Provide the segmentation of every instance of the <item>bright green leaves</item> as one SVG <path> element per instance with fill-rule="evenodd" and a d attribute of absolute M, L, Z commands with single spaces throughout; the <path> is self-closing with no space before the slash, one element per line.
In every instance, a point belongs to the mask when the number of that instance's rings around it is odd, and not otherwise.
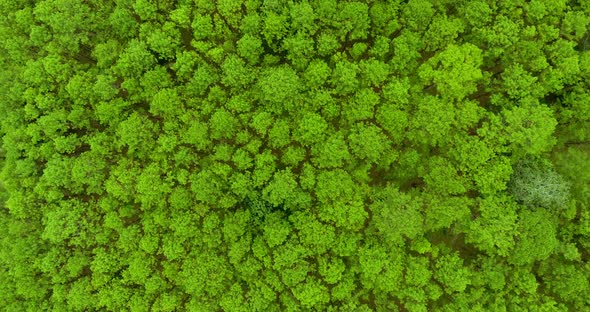
<path fill-rule="evenodd" d="M 223 230 L 224 238 L 228 243 L 232 243 L 240 239 L 245 233 L 251 220 L 251 214 L 249 210 L 241 210 L 234 213 L 230 214 L 225 217 L 225 221 L 223 225 Z"/>
<path fill-rule="evenodd" d="M 124 121 L 120 123 L 117 130 L 117 134 L 120 138 L 119 143 L 119 147 L 126 146 L 127 148 L 127 153 L 131 155 L 135 155 L 139 157 L 146 157 L 152 149 L 153 144 L 155 143 L 154 138 L 157 127 L 149 120 L 145 117 L 137 113 L 133 113 Z"/>
<path fill-rule="evenodd" d="M 305 33 L 313 34 L 318 27 L 316 21 L 316 15 L 314 9 L 312 5 L 306 1 L 291 4 L 290 12 L 291 20 L 291 26 L 294 30 Z"/>
<path fill-rule="evenodd" d="M 171 185 L 163 180 L 164 171 L 155 164 L 151 164 L 144 169 L 137 179 L 137 185 L 138 201 L 142 203 L 142 208 L 147 210 L 147 208 L 158 204 L 162 205 L 165 203 L 159 200 L 171 191 Z"/>
<path fill-rule="evenodd" d="M 367 88 L 364 88 L 354 94 L 350 101 L 343 106 L 342 115 L 343 119 L 351 123 L 362 120 L 368 120 L 373 118 L 375 107 L 380 103 L 380 98 L 378 94 Z"/>
<path fill-rule="evenodd" d="M 139 77 L 142 73 L 146 71 L 156 64 L 156 59 L 147 49 L 147 45 L 144 43 L 137 40 L 131 40 L 128 44 L 124 51 L 120 56 L 114 68 L 115 73 L 126 78 Z"/>
<path fill-rule="evenodd" d="M 397 12 L 400 8 L 398 6 L 383 2 L 376 2 L 371 5 L 369 12 L 371 23 L 371 30 L 372 34 L 377 34 L 385 36 L 389 36 L 395 31 L 399 29 L 401 25 L 398 20 Z"/>
<path fill-rule="evenodd" d="M 310 60 L 314 53 L 314 43 L 313 39 L 301 32 L 299 32 L 292 36 L 284 39 L 282 47 L 287 51 L 287 58 L 291 63 L 295 69 L 301 70 L 305 68 Z"/>
<path fill-rule="evenodd" d="M 568 149 L 556 155 L 554 159 L 556 169 L 561 173 L 563 173 L 563 177 L 569 182 L 571 189 L 570 191 L 573 198 L 581 205 L 587 205 L 590 201 L 590 159 L 587 157 L 588 149 L 583 147 L 570 146 Z M 581 227 L 580 231 L 590 234 L 590 224 L 588 221 L 584 221 L 588 225 Z"/>
<path fill-rule="evenodd" d="M 180 44 L 181 36 L 179 31 L 173 23 L 168 22 L 159 27 L 150 27 L 150 24 L 143 24 L 140 30 L 140 36 L 145 36 L 148 47 L 158 55 L 158 59 L 173 59 L 178 51 Z"/>
<path fill-rule="evenodd" d="M 262 45 L 262 40 L 256 36 L 249 34 L 245 34 L 237 43 L 237 50 L 239 55 L 249 61 L 249 63 L 254 65 L 258 63 L 260 56 L 263 52 Z"/>
<path fill-rule="evenodd" d="M 202 253 L 193 253 L 191 259 L 183 262 L 180 273 L 178 274 L 181 279 L 181 284 L 184 288 L 186 293 L 194 296 L 219 295 L 225 290 L 225 286 L 230 276 L 229 268 L 225 260 L 212 253 L 200 252 Z"/>
<path fill-rule="evenodd" d="M 148 0 L 136 0 L 134 4 L 133 3 L 133 8 L 135 12 L 142 20 L 146 20 L 155 19 L 157 16 L 157 12 L 158 8 L 156 4 L 152 3 Z"/>
<path fill-rule="evenodd" d="M 480 138 L 473 136 L 457 136 L 455 145 L 450 153 L 449 153 L 461 171 L 466 172 L 474 171 L 479 167 L 484 165 L 494 156 L 492 151 Z"/>
<path fill-rule="evenodd" d="M 273 123 L 274 122 L 272 114 L 268 112 L 261 112 L 255 115 L 254 115 L 250 123 L 250 125 L 259 135 L 264 136 L 267 132 L 269 128 Z"/>
<path fill-rule="evenodd" d="M 195 15 L 191 24 L 191 28 L 193 29 L 193 37 L 198 40 L 205 39 L 213 36 L 214 34 L 213 22 L 211 16 L 207 14 L 208 15 L 199 14 L 195 14 Z"/>
<path fill-rule="evenodd" d="M 317 178 L 318 184 L 315 190 L 318 200 L 325 203 L 336 201 L 343 199 L 346 201 L 351 199 L 355 186 L 349 174 L 348 174 L 343 170 L 338 169 L 330 171 L 324 171 L 319 174 Z"/>
<path fill-rule="evenodd" d="M 167 119 L 171 119 L 177 116 L 180 116 L 183 112 L 183 104 L 181 99 L 178 93 L 175 89 L 165 89 L 158 92 L 152 99 L 150 106 L 150 112 L 155 115 L 160 115 Z"/>
<path fill-rule="evenodd" d="M 342 279 L 346 266 L 342 259 L 338 257 L 325 258 L 323 257 L 319 259 L 319 269 L 318 267 L 319 272 L 323 277 L 324 281 L 329 284 L 334 284 L 338 282 Z"/>
<path fill-rule="evenodd" d="M 425 257 L 419 257 L 409 256 L 406 261 L 406 264 L 404 278 L 405 282 L 409 287 L 403 289 L 403 293 L 401 295 L 404 297 L 409 297 L 410 302 L 408 303 L 425 301 L 426 294 L 423 289 L 424 286 L 428 285 L 432 277 L 432 273 L 429 268 L 430 264 L 428 259 Z"/>
<path fill-rule="evenodd" d="M 228 139 L 234 136 L 239 125 L 239 121 L 235 118 L 233 114 L 223 109 L 219 109 L 212 115 L 209 121 L 210 125 L 210 132 L 211 138 L 216 139 Z"/>
<path fill-rule="evenodd" d="M 171 20 L 179 26 L 185 28 L 191 25 L 191 7 L 187 5 L 181 5 L 169 13 L 169 19 Z"/>
<path fill-rule="evenodd" d="M 222 191 L 224 184 L 220 178 L 213 172 L 209 170 L 205 170 L 194 174 L 190 179 L 191 185 L 191 189 L 195 195 L 195 199 L 208 204 L 216 204 L 218 201 Z"/>
<path fill-rule="evenodd" d="M 456 252 L 452 254 L 444 256 L 438 259 L 437 260 L 435 265 L 437 270 L 434 277 L 444 285 L 447 293 L 459 292 L 463 292 L 470 283 L 470 278 L 471 272 L 463 266 L 463 261 Z"/>
<path fill-rule="evenodd" d="M 424 217 L 422 213 L 422 204 L 418 199 L 401 192 L 395 187 L 391 185 L 376 191 L 370 208 L 372 212 L 373 218 L 372 222 L 379 233 L 385 239 L 387 244 L 397 245 L 402 244 L 404 238 L 414 239 L 423 233 L 423 229 Z"/>
<path fill-rule="evenodd" d="M 351 160 L 351 157 L 348 145 L 342 133 L 336 133 L 329 136 L 326 140 L 315 145 L 312 150 L 312 160 L 317 167 L 322 168 L 335 168 L 342 167 Z"/>
<path fill-rule="evenodd" d="M 444 48 L 454 43 L 457 38 L 464 30 L 464 26 L 463 21 L 457 18 L 449 18 L 445 16 L 435 16 L 424 36 L 424 40 L 426 44 L 426 49 L 429 51 L 436 51 Z"/>
<path fill-rule="evenodd" d="M 534 263 L 536 261 L 546 260 L 554 251 L 557 247 L 559 242 L 556 236 L 556 224 L 552 221 L 553 217 L 545 210 L 541 209 L 533 211 L 526 210 L 520 211 L 518 226 L 517 230 L 519 234 L 518 239 L 512 252 L 508 258 L 509 262 L 518 265 L 525 265 Z"/>
<path fill-rule="evenodd" d="M 299 142 L 306 146 L 310 146 L 314 143 L 319 142 L 324 140 L 324 134 L 328 128 L 328 124 L 319 114 L 313 113 L 306 113 L 301 119 L 298 127 L 294 133 L 294 139 Z"/>
<path fill-rule="evenodd" d="M 209 128 L 208 124 L 198 121 L 194 121 L 184 133 L 182 140 L 186 143 L 193 145 L 196 149 L 200 151 L 204 151 L 208 149 L 211 143 L 211 139 L 209 135 Z"/>
<path fill-rule="evenodd" d="M 172 90 L 173 82 L 166 68 L 162 66 L 156 66 L 151 70 L 150 70 L 143 75 L 140 80 L 140 84 L 143 89 L 142 96 L 136 96 L 139 98 L 145 98 L 149 99 L 156 95 L 159 91 L 163 91 L 164 89 L 168 88 Z"/>
<path fill-rule="evenodd" d="M 584 269 L 571 264 L 556 264 L 552 262 L 549 262 L 543 265 L 543 270 L 547 277 L 548 278 L 543 278 L 544 285 L 548 286 L 558 296 L 568 302 L 572 302 L 576 307 L 583 308 L 586 304 L 586 295 L 590 289 L 590 284 L 583 271 Z"/>
<path fill-rule="evenodd" d="M 282 171 L 277 171 L 274 175 L 272 179 L 265 188 L 263 192 L 265 200 L 275 207 L 284 205 L 288 210 L 296 201 L 298 196 L 297 191 L 297 183 L 291 171 L 284 170 Z"/>
<path fill-rule="evenodd" d="M 437 97 L 431 96 L 425 96 L 418 100 L 416 110 L 410 122 L 410 132 L 406 133 L 410 139 L 419 144 L 442 145 L 449 140 L 455 118 L 455 111 L 452 104 Z"/>
<path fill-rule="evenodd" d="M 429 25 L 432 18 L 434 14 L 434 10 L 431 3 L 429 1 L 421 0 L 411 0 L 403 9 L 402 18 L 403 16 L 406 26 L 413 30 L 420 30 L 425 29 Z"/>
<path fill-rule="evenodd" d="M 464 193 L 467 190 L 466 185 L 466 181 L 459 176 L 457 169 L 449 163 L 449 161 L 443 158 L 434 156 L 430 160 L 429 164 L 426 169 L 427 173 L 424 178 L 428 188 L 437 193 L 445 195 L 455 195 Z"/>
<path fill-rule="evenodd" d="M 97 76 L 97 80 L 92 89 L 93 92 L 102 100 L 109 100 L 115 97 L 118 92 L 119 91 L 115 88 L 116 84 L 114 77 L 110 76 Z"/>
<path fill-rule="evenodd" d="M 90 41 L 90 32 L 102 26 L 100 17 L 104 18 L 105 16 L 94 11 L 92 7 L 83 1 L 68 1 L 64 3 L 60 1 L 44 1 L 35 5 L 33 11 L 37 20 L 35 24 L 50 26 L 52 39 L 44 48 L 49 51 L 53 50 L 55 52 L 61 51 L 66 52 L 73 53 L 80 52 L 80 44 L 88 44 Z"/>
<path fill-rule="evenodd" d="M 316 59 L 309 64 L 306 69 L 303 76 L 305 83 L 307 87 L 313 90 L 322 87 L 327 81 L 331 73 L 331 69 L 324 61 Z"/>
<path fill-rule="evenodd" d="M 354 155 L 359 159 L 364 160 L 370 163 L 377 162 L 388 149 L 388 140 L 387 138 L 381 129 L 373 125 L 357 124 L 357 125 L 348 136 L 350 148 Z"/>
<path fill-rule="evenodd" d="M 486 195 L 493 194 L 506 190 L 508 181 L 509 181 L 513 170 L 508 157 L 496 157 L 479 168 L 473 178 L 479 192 Z"/>
<path fill-rule="evenodd" d="M 293 110 L 294 106 L 299 101 L 299 95 L 302 85 L 300 78 L 294 70 L 287 66 L 280 66 L 275 68 L 270 68 L 266 71 L 262 73 L 258 83 L 261 93 L 261 98 L 264 102 L 267 109 L 271 112 L 279 114 L 286 111 L 288 112 Z"/>
<path fill-rule="evenodd" d="M 551 149 L 554 145 L 556 141 L 553 135 L 557 123 L 551 109 L 545 105 L 534 103 L 524 103 L 511 109 L 503 110 L 501 116 L 492 116 L 488 127 L 481 128 L 479 133 L 488 140 L 490 145 L 499 150 L 502 150 L 502 145 L 507 146 L 514 153 L 521 155 L 538 155 Z"/>
<path fill-rule="evenodd" d="M 361 274 L 360 281 L 365 289 L 373 289 L 377 293 L 389 293 L 399 290 L 403 274 L 403 259 L 401 254 L 396 254 L 389 252 L 383 247 L 373 243 L 366 246 L 361 247 L 358 253 L 359 255 L 358 259 Z"/>
<path fill-rule="evenodd" d="M 340 46 L 339 42 L 335 35 L 330 32 L 322 32 L 317 39 L 317 46 L 318 54 L 322 56 L 329 56 L 333 54 Z"/>
<path fill-rule="evenodd" d="M 274 212 L 265 216 L 264 226 L 263 224 L 264 237 L 269 247 L 273 248 L 285 242 L 288 236 L 291 232 L 291 225 L 286 219 L 284 214 L 280 212 Z"/>
<path fill-rule="evenodd" d="M 79 234 L 81 227 L 81 220 L 83 217 L 83 213 L 84 207 L 78 203 L 70 201 L 65 201 L 58 205 L 51 205 L 45 214 L 46 216 L 44 222 L 45 227 L 42 236 L 43 239 L 55 244 L 64 244 L 69 237 Z"/>
<path fill-rule="evenodd" d="M 293 224 L 293 226 L 298 230 L 299 236 L 299 240 L 303 246 L 307 247 L 311 253 L 320 255 L 327 251 L 333 244 L 336 236 L 334 227 L 330 225 L 321 222 L 312 215 L 308 213 L 304 213 L 296 212 L 288 218 Z"/>
<path fill-rule="evenodd" d="M 346 172 L 340 169 L 329 171 L 324 171 L 318 174 L 316 189 L 315 193 L 320 204 L 319 211 L 319 218 L 324 221 L 334 222 L 337 226 L 346 228 L 352 230 L 358 230 L 363 224 L 368 215 L 364 208 L 364 204 L 360 193 L 352 179 Z"/>
<path fill-rule="evenodd" d="M 565 14 L 562 25 L 562 33 L 567 34 L 568 39 L 573 40 L 580 40 L 584 35 L 587 31 L 587 27 L 590 22 L 590 17 L 579 11 L 574 12 L 570 11 Z"/>
<path fill-rule="evenodd" d="M 275 50 L 278 50 L 279 46 L 279 42 L 287 33 L 288 20 L 288 16 L 276 14 L 275 12 L 268 12 L 264 19 L 264 24 L 262 28 L 262 34 L 265 40 L 270 47 Z"/>
<path fill-rule="evenodd" d="M 430 59 L 423 65 L 419 68 L 419 76 L 427 83 L 432 81 L 443 98 L 453 98 L 461 100 L 477 90 L 477 84 L 484 77 L 480 68 L 483 62 L 482 51 L 474 45 L 470 44 L 457 45 L 451 44 L 446 46 L 445 50 L 439 53 Z"/>
<path fill-rule="evenodd" d="M 283 147 L 287 145 L 291 142 L 291 128 L 289 125 L 288 121 L 284 119 L 280 119 L 275 122 L 272 127 L 269 131 L 268 138 L 269 145 L 274 148 L 279 148 Z"/>
<path fill-rule="evenodd" d="M 390 69 L 389 65 L 385 63 L 372 58 L 366 61 L 361 61 L 361 70 L 363 77 L 367 84 L 374 87 L 378 86 L 384 83 L 387 79 L 390 73 Z"/>
<path fill-rule="evenodd" d="M 359 81 L 357 76 L 360 70 L 359 66 L 353 63 L 346 61 L 338 61 L 335 65 L 330 82 L 334 87 L 334 91 L 338 94 L 346 95 L 352 93 L 356 91 L 358 87 Z"/>
<path fill-rule="evenodd" d="M 228 27 L 234 28 L 239 26 L 242 16 L 242 10 L 243 0 L 234 1 L 236 0 L 220 0 L 216 2 L 216 6 L 218 11 L 223 17 L 224 22 L 228 24 Z"/>
<path fill-rule="evenodd" d="M 190 79 L 193 73 L 194 66 L 197 60 L 197 56 L 195 52 L 191 51 L 187 52 L 188 51 L 185 51 L 177 53 L 175 63 L 170 67 L 175 71 L 176 75 L 176 79 L 180 81 L 186 81 Z"/>
<path fill-rule="evenodd" d="M 472 203 L 467 197 L 438 197 L 434 196 L 425 201 L 426 208 L 425 211 L 425 225 L 428 230 L 435 231 L 451 227 L 455 224 L 463 224 L 468 223 L 471 216 L 470 208 Z"/>
<path fill-rule="evenodd" d="M 248 67 L 244 61 L 236 55 L 232 54 L 226 58 L 223 62 L 221 66 L 223 72 L 223 76 L 222 81 L 225 85 L 232 88 L 239 89 L 253 82 L 255 78 L 255 75 L 253 75 L 252 69 Z"/>
<path fill-rule="evenodd" d="M 307 308 L 316 307 L 320 307 L 324 304 L 328 303 L 330 299 L 328 288 L 324 285 L 317 279 L 311 276 L 307 277 L 305 282 L 300 284 L 293 289 L 293 294 L 301 304 L 302 307 Z"/>
<path fill-rule="evenodd" d="M 466 235 L 466 241 L 473 244 L 483 251 L 490 255 L 497 254 L 501 256 L 508 256 L 514 245 L 517 234 L 517 205 L 507 197 L 489 197 L 478 201 L 477 212 L 477 218 L 469 225 L 469 229 Z"/>
<path fill-rule="evenodd" d="M 337 14 L 338 28 L 341 38 L 346 36 L 348 40 L 363 39 L 367 38 L 370 25 L 367 3 L 352 1 L 354 2 L 345 2 L 341 4 L 340 10 Z"/>
<path fill-rule="evenodd" d="M 541 95 L 537 83 L 538 78 L 533 76 L 523 68 L 520 64 L 516 64 L 516 65 L 506 68 L 502 76 L 504 84 L 504 88 L 509 96 L 513 99 L 523 99 L 528 96 L 532 96 L 536 97 Z"/>
<path fill-rule="evenodd" d="M 142 252 L 134 252 L 130 258 L 128 263 L 128 267 L 123 274 L 126 280 L 132 283 L 140 284 L 144 284 L 149 276 L 153 274 L 151 268 L 154 259 L 150 257 L 146 257 L 147 255 Z"/>
<path fill-rule="evenodd" d="M 84 190 L 86 194 L 100 194 L 104 192 L 103 184 L 105 177 L 105 169 L 107 166 L 107 162 L 96 153 L 88 152 L 82 154 L 74 160 L 72 167 L 72 182 L 76 184 L 85 186 Z"/>
<path fill-rule="evenodd" d="M 254 186 L 259 187 L 265 184 L 273 175 L 276 169 L 276 157 L 268 151 L 268 150 L 255 156 L 255 166 L 252 178 L 253 178 Z"/>
<path fill-rule="evenodd" d="M 588 140 L 590 59 L 587 26 L 590 6 L 564 1 L 438 1 L 270 0 L 118 1 L 109 5 L 85 4 L 77 0 L 49 0 L 36 3 L 4 3 L 0 32 L 0 89 L 7 91 L 0 97 L 2 185 L 8 189 L 0 220 L 0 278 L 0 305 L 11 311 L 80 310 L 187 311 L 422 311 L 587 310 L 588 268 L 584 261 L 589 249 Z"/>

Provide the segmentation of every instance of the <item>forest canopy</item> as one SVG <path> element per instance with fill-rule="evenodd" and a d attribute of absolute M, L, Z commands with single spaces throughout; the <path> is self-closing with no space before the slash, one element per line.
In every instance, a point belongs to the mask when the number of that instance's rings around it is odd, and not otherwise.
<path fill-rule="evenodd" d="M 590 311 L 590 2 L 586 0 L 178 0 L 11 0 L 0 3 L 0 309 L 8 311 L 412 311 Z"/>

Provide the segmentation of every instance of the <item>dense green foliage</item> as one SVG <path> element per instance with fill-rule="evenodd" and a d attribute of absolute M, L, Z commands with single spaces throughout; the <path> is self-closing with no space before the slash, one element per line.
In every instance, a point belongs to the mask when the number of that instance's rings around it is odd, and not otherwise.
<path fill-rule="evenodd" d="M 8 311 L 581 311 L 590 311 L 590 2 L 586 0 L 365 0 L 114 0 L 8 0 L 0 2 L 0 155 L 2 163 L 0 203 L 0 309 Z"/>

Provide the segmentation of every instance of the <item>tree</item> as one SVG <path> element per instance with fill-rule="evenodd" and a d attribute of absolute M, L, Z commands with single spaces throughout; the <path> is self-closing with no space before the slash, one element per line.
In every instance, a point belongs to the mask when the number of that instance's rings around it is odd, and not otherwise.
<path fill-rule="evenodd" d="M 317 30 L 316 15 L 313 6 L 309 2 L 305 1 L 304 2 L 291 4 L 289 11 L 291 18 L 291 27 L 295 30 L 301 32 L 306 32 L 310 34 L 314 34 Z"/>
<path fill-rule="evenodd" d="M 539 207 L 564 209 L 567 204 L 569 199 L 569 191 L 570 187 L 566 180 L 553 169 L 547 160 L 539 159 L 537 160 L 529 158 L 522 160 L 514 165 L 514 171 L 508 185 L 509 190 L 514 196 L 516 200 L 525 205 L 533 207 Z"/>
<path fill-rule="evenodd" d="M 283 41 L 282 48 L 287 51 L 287 58 L 295 69 L 300 70 L 306 68 L 309 61 L 314 54 L 314 43 L 313 39 L 303 32 L 298 32 L 293 36 L 286 37 Z"/>
<path fill-rule="evenodd" d="M 478 217 L 469 226 L 466 236 L 466 241 L 475 245 L 476 247 L 490 255 L 497 254 L 501 256 L 508 256 L 512 249 L 518 236 L 517 225 L 518 216 L 517 211 L 517 205 L 506 196 L 502 197 L 497 196 L 479 200 L 477 206 Z"/>
<path fill-rule="evenodd" d="M 373 202 L 370 207 L 374 219 L 373 224 L 381 236 L 384 237 L 388 244 L 396 245 L 403 244 L 403 237 L 413 239 L 422 234 L 424 218 L 421 212 L 422 208 L 419 200 L 413 198 L 409 195 L 402 193 L 391 184 L 382 189 L 374 195 Z"/>
<path fill-rule="evenodd" d="M 446 47 L 455 43 L 455 41 L 460 34 L 464 32 L 464 25 L 462 20 L 458 18 L 448 18 L 447 16 L 439 15 L 435 15 L 433 19 L 424 35 L 426 44 L 426 51 L 436 51 Z"/>
<path fill-rule="evenodd" d="M 308 146 L 320 141 L 324 141 L 324 133 L 328 128 L 328 124 L 319 114 L 313 113 L 309 113 L 304 115 L 300 121 L 298 128 L 294 132 L 294 139 L 304 145 Z"/>
<path fill-rule="evenodd" d="M 363 39 L 367 38 L 370 25 L 369 18 L 368 5 L 365 3 L 353 1 L 354 2 L 345 2 L 340 4 L 339 10 L 336 16 L 339 33 L 341 40 L 345 38 L 349 40 Z"/>
<path fill-rule="evenodd" d="M 451 136 L 453 125 L 456 117 L 455 109 L 451 103 L 437 97 L 427 95 L 418 100 L 416 104 L 416 111 L 410 123 L 410 131 L 406 134 L 410 139 L 418 144 L 426 144 L 435 146 L 440 145 L 444 145 Z"/>
<path fill-rule="evenodd" d="M 471 272 L 465 268 L 464 268 L 462 259 L 455 253 L 443 256 L 436 260 L 437 271 L 434 277 L 442 283 L 445 287 L 446 292 L 450 293 L 457 292 L 463 292 L 470 283 L 470 278 Z"/>
<path fill-rule="evenodd" d="M 234 136 L 236 131 L 239 126 L 239 121 L 230 113 L 223 109 L 219 109 L 212 115 L 209 121 L 210 125 L 210 132 L 211 138 L 216 139 L 228 139 Z"/>
<path fill-rule="evenodd" d="M 159 59 L 170 59 L 174 58 L 179 48 L 181 37 L 180 31 L 177 29 L 175 24 L 170 22 L 166 22 L 160 27 L 155 26 L 157 25 L 143 24 L 140 28 L 140 36 L 145 36 L 148 47 L 153 51 L 157 53 Z"/>
<path fill-rule="evenodd" d="M 270 11 L 265 14 L 264 23 L 262 29 L 262 34 L 264 37 L 266 42 L 273 50 L 277 51 L 279 48 L 279 43 L 284 36 L 285 36 L 287 32 L 288 20 L 288 16 L 285 14 L 278 14 L 274 12 Z"/>
<path fill-rule="evenodd" d="M 249 34 L 245 34 L 237 43 L 238 54 L 242 57 L 246 59 L 250 64 L 255 65 L 257 64 L 261 55 L 263 51 L 262 46 L 262 40 L 256 36 Z"/>
<path fill-rule="evenodd" d="M 302 85 L 301 80 L 295 71 L 291 68 L 287 66 L 281 66 L 274 68 L 270 68 L 261 74 L 261 78 L 258 83 L 261 93 L 261 98 L 269 111 L 277 114 L 292 111 L 298 101 L 300 90 Z"/>
<path fill-rule="evenodd" d="M 588 256 L 590 252 L 590 148 L 590 51 L 590 6 L 587 1 L 315 0 L 205 0 L 183 1 L 119 0 L 112 2 L 69 0 L 19 1 L 0 1 L 0 307 L 10 311 L 377 311 L 590 311 Z"/>
<path fill-rule="evenodd" d="M 133 113 L 125 120 L 119 124 L 116 133 L 120 139 L 118 143 L 119 148 L 126 146 L 127 148 L 127 153 L 131 155 L 135 155 L 138 157 L 145 157 L 152 150 L 155 143 L 154 134 L 157 130 L 157 126 L 145 117 L 137 113 Z"/>
<path fill-rule="evenodd" d="M 357 76 L 359 72 L 360 68 L 356 64 L 343 60 L 339 60 L 336 64 L 334 70 L 333 68 L 332 76 L 330 80 L 331 83 L 334 87 L 336 93 L 339 94 L 344 95 L 352 93 L 357 90 L 359 82 Z"/>
<path fill-rule="evenodd" d="M 342 167 L 351 160 L 351 158 L 348 145 L 342 133 L 334 133 L 324 141 L 317 144 L 312 148 L 312 161 L 320 168 L 337 168 Z"/>
<path fill-rule="evenodd" d="M 351 123 L 356 121 L 373 119 L 375 107 L 379 104 L 380 100 L 379 95 L 374 92 L 370 89 L 364 88 L 354 94 L 350 101 L 343 106 L 342 111 L 342 117 L 347 121 Z"/>
<path fill-rule="evenodd" d="M 307 87 L 311 89 L 319 88 L 325 85 L 331 73 L 331 69 L 323 60 L 316 59 L 310 63 L 307 67 L 303 76 Z"/>
<path fill-rule="evenodd" d="M 359 159 L 365 160 L 369 162 L 375 162 L 382 157 L 387 149 L 387 138 L 379 128 L 373 125 L 358 124 L 351 132 L 348 137 L 350 148 L 354 155 Z"/>
<path fill-rule="evenodd" d="M 558 240 L 556 236 L 556 226 L 547 210 L 537 210 L 533 211 L 527 210 L 520 211 L 520 220 L 517 225 L 518 239 L 513 250 L 508 258 L 509 262 L 516 265 L 524 265 L 531 264 L 537 261 L 541 261 L 545 260 L 554 252 L 558 245 Z"/>
<path fill-rule="evenodd" d="M 236 55 L 232 54 L 227 57 L 223 62 L 221 66 L 223 74 L 222 82 L 226 85 L 231 88 L 239 88 L 244 86 L 254 81 L 255 77 L 252 73 L 252 70 L 248 68 L 245 62 L 240 58 Z"/>
<path fill-rule="evenodd" d="M 461 100 L 477 90 L 477 84 L 483 77 L 480 67 L 481 67 L 483 60 L 481 49 L 472 44 L 467 44 L 459 45 L 449 44 L 444 51 L 440 52 L 429 60 L 419 68 L 419 75 L 426 83 L 433 82 L 436 86 L 437 90 L 443 98 L 453 98 Z"/>
<path fill-rule="evenodd" d="M 504 109 L 500 115 L 494 115 L 490 117 L 490 121 L 486 123 L 486 127 L 482 127 L 478 132 L 485 138 L 489 145 L 494 147 L 497 151 L 503 151 L 507 149 L 520 156 L 529 155 L 536 156 L 551 149 L 556 142 L 553 133 L 557 124 L 554 115 L 548 106 L 534 102 L 530 103 L 525 103 L 510 109 Z"/>
<path fill-rule="evenodd" d="M 144 72 L 156 64 L 156 59 L 147 49 L 147 44 L 137 40 L 133 40 L 128 43 L 126 48 L 120 56 L 113 70 L 118 75 L 127 78 L 139 77 Z"/>

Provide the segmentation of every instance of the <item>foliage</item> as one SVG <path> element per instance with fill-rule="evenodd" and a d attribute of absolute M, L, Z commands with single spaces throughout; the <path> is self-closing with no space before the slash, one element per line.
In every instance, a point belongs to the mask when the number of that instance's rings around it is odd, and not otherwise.
<path fill-rule="evenodd" d="M 514 172 L 509 183 L 508 189 L 515 197 L 515 199 L 524 205 L 535 207 L 556 208 L 563 208 L 567 205 L 569 198 L 569 186 L 566 180 L 546 162 L 527 158 L 516 163 L 514 167 Z"/>
<path fill-rule="evenodd" d="M 0 310 L 15 311 L 590 311 L 590 32 L 590 6 L 587 1 L 279 0 L 110 1 L 47 0 L 0 2 Z"/>

